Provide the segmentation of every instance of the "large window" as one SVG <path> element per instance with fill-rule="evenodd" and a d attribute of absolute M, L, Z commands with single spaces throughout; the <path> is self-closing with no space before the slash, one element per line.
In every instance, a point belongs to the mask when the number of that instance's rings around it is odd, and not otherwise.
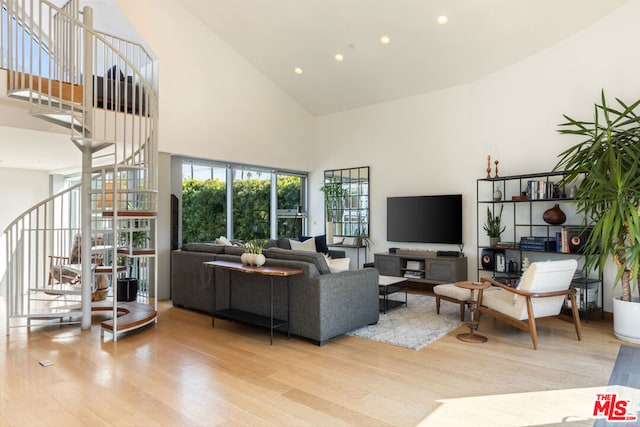
<path fill-rule="evenodd" d="M 307 174 L 288 171 L 277 171 L 259 167 L 234 164 L 224 164 L 201 160 L 181 159 L 182 173 L 182 243 L 211 241 L 221 236 L 239 240 L 262 239 L 285 237 L 295 237 L 306 232 L 306 196 Z"/>
<path fill-rule="evenodd" d="M 239 167 L 233 169 L 234 174 L 233 185 L 233 238 L 241 240 L 262 239 L 267 239 L 271 236 L 270 229 L 270 203 L 271 173 L 266 173 L 251 168 Z"/>
<path fill-rule="evenodd" d="M 218 237 L 227 235 L 226 198 L 226 168 L 212 165 L 203 165 L 185 161 L 182 168 L 182 234 L 184 243 L 193 242 L 198 242 L 214 240 Z"/>
<path fill-rule="evenodd" d="M 299 175 L 283 174 L 278 174 L 277 181 L 277 237 L 296 238 L 302 234 L 306 234 L 306 216 L 303 215 L 305 203 L 305 182 L 306 178 Z"/>

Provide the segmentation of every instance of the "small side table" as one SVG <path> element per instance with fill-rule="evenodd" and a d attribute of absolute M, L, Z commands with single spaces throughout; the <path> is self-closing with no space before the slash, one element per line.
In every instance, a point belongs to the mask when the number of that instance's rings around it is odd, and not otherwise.
<path fill-rule="evenodd" d="M 455 282 L 454 285 L 458 287 L 470 290 L 470 298 L 467 302 L 470 314 L 470 321 L 468 325 L 470 330 L 470 333 L 462 333 L 457 335 L 457 338 L 462 341 L 472 343 L 482 343 L 487 342 L 488 338 L 475 332 L 477 330 L 478 324 L 476 319 L 477 315 L 477 303 L 474 297 L 474 291 L 491 287 L 488 283 L 482 283 L 466 281 L 461 282 Z"/>
<path fill-rule="evenodd" d="M 385 314 L 391 308 L 399 306 L 403 304 L 406 306 L 408 305 L 407 292 L 407 281 L 405 277 L 400 277 L 380 275 L 379 278 L 379 296 L 381 297 L 379 300 L 379 310 Z M 389 299 L 389 295 L 402 291 L 404 291 L 404 301 L 392 300 Z"/>

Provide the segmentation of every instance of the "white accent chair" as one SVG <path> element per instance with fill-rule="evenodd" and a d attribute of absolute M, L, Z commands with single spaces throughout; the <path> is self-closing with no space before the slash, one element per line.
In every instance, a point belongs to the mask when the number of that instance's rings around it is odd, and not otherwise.
<path fill-rule="evenodd" d="M 559 315 L 565 299 L 570 297 L 574 325 L 578 340 L 581 340 L 581 325 L 575 297 L 575 289 L 570 287 L 577 265 L 577 261 L 572 259 L 557 261 L 534 262 L 523 274 L 519 286 L 515 289 L 488 278 L 481 278 L 481 282 L 487 282 L 495 287 L 479 291 L 478 298 L 478 323 L 482 314 L 487 314 L 511 324 L 530 333 L 534 349 L 537 349 L 538 342 L 535 318 L 539 318 Z"/>

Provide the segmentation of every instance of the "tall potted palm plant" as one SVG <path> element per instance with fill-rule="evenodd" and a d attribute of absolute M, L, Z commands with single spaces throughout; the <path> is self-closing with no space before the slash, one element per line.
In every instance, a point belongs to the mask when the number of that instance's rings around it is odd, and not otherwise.
<path fill-rule="evenodd" d="M 632 288 L 638 290 L 638 272 L 640 260 L 640 118 L 636 112 L 640 100 L 629 105 L 618 99 L 613 106 L 608 104 L 603 91 L 600 104 L 595 103 L 594 121 L 575 120 L 565 115 L 566 122 L 560 125 L 559 133 L 584 137 L 583 141 L 564 151 L 555 169 L 569 171 L 563 180 L 569 184 L 581 176 L 585 176 L 577 191 L 574 199 L 578 212 L 582 212 L 593 227 L 585 248 L 585 266 L 588 270 L 597 266 L 601 272 L 607 261 L 612 258 L 618 268 L 614 284 L 621 284 L 622 296 L 614 299 L 614 332 L 617 337 L 634 342 L 640 342 L 640 298 L 632 296 Z M 631 317 L 626 316 L 628 310 Z"/>

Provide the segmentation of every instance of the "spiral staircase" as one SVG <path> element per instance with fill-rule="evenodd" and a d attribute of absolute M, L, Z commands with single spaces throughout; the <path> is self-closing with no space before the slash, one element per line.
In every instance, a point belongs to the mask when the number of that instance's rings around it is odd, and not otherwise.
<path fill-rule="evenodd" d="M 78 0 L 72 0 L 60 7 L 44 0 L 0 0 L 0 54 L 0 78 L 6 75 L 6 96 L 24 101 L 25 112 L 69 129 L 70 141 L 82 152 L 82 174 L 80 183 L 64 190 L 35 205 L 13 221 L 4 231 L 6 246 L 6 296 L 7 336 L 13 328 L 80 323 L 82 330 L 91 328 L 93 312 L 112 312 L 110 318 L 101 322 L 101 332 L 110 332 L 115 342 L 119 334 L 157 322 L 157 264 L 155 260 L 157 236 L 157 130 L 158 108 L 157 90 L 153 82 L 157 81 L 157 61 L 138 44 L 93 29 L 93 9 L 86 7 L 80 10 Z M 139 289 L 132 299 L 129 287 L 121 289 L 119 282 L 134 277 Z M 73 280 L 62 280 L 63 272 L 75 275 Z M 127 298 L 121 298 L 123 290 L 127 290 Z M 75 250 L 78 259 L 70 260 Z"/>

